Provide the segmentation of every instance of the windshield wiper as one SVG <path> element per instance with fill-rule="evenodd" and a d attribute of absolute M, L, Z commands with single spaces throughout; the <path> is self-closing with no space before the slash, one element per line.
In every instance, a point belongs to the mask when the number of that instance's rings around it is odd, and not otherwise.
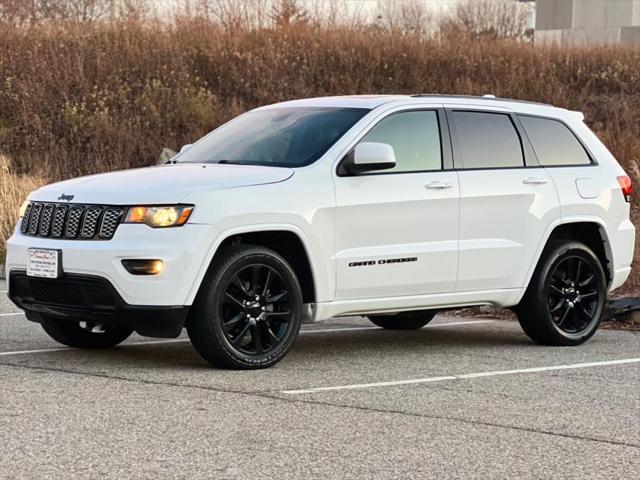
<path fill-rule="evenodd" d="M 225 159 L 214 162 L 218 164 L 239 165 L 257 166 L 272 167 L 276 167 L 291 168 L 290 166 L 282 163 L 270 162 L 252 161 L 232 160 Z"/>
<path fill-rule="evenodd" d="M 221 164 L 242 164 L 240 161 L 223 159 L 218 161 L 217 161 L 214 163 Z"/>

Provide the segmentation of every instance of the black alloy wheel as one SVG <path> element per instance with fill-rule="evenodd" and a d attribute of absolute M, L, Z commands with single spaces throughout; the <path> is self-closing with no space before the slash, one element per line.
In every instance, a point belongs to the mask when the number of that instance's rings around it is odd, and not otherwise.
<path fill-rule="evenodd" d="M 554 322 L 559 329 L 567 333 L 574 334 L 581 332 L 589 327 L 599 306 L 600 297 L 594 269 L 582 258 L 578 256 L 571 256 L 563 259 L 555 268 L 551 276 L 548 292 L 549 312 Z"/>
<path fill-rule="evenodd" d="M 214 366 L 236 369 L 253 369 L 269 367 L 281 360 L 291 348 L 299 331 L 302 320 L 303 306 L 302 292 L 295 273 L 288 263 L 275 251 L 256 245 L 234 245 L 225 248 L 217 254 L 211 267 L 205 278 L 189 315 L 187 330 L 193 346 L 202 357 Z"/>
<path fill-rule="evenodd" d="M 290 326 L 292 314 L 289 293 L 281 276 L 275 269 L 263 264 L 251 264 L 240 269 L 230 280 L 225 287 L 225 294 L 220 306 L 220 315 L 225 335 L 230 344 L 241 352 L 251 355 L 260 355 L 270 352 L 280 344 L 285 336 Z"/>
<path fill-rule="evenodd" d="M 526 334 L 536 342 L 546 345 L 569 346 L 578 345 L 589 339 L 596 331 L 603 317 L 607 291 L 607 279 L 602 262 L 587 245 L 576 241 L 559 239 L 550 241 L 545 248 L 524 295 L 516 310 L 519 322 Z"/>

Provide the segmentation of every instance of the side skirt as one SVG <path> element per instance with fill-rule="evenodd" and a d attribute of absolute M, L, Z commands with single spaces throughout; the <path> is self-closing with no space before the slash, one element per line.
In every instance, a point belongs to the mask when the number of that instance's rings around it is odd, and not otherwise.
<path fill-rule="evenodd" d="M 311 304 L 311 308 L 309 320 L 315 322 L 329 319 L 337 316 L 358 315 L 364 315 L 376 313 L 386 313 L 426 309 L 441 309 L 484 305 L 488 305 L 499 308 L 508 308 L 516 305 L 524 293 L 524 288 L 507 289 L 445 293 L 415 296 L 391 297 L 335 301 Z"/>

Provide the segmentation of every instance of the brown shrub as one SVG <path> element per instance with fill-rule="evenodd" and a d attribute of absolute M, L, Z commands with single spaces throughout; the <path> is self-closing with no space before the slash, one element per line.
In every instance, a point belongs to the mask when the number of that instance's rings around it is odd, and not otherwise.
<path fill-rule="evenodd" d="M 640 49 L 620 46 L 582 48 L 536 47 L 524 42 L 494 39 L 479 41 L 468 36 L 447 37 L 439 41 L 409 34 L 401 35 L 376 30 L 331 28 L 320 32 L 313 26 L 300 25 L 272 30 L 224 30 L 206 21 L 186 20 L 170 24 L 127 22 L 113 24 L 41 25 L 30 28 L 0 27 L 0 151 L 13 159 L 13 171 L 55 179 L 153 163 L 163 145 L 175 149 L 192 141 L 230 117 L 255 106 L 298 97 L 363 93 L 417 93 L 494 94 L 504 97 L 546 102 L 584 112 L 588 122 L 637 182 L 640 145 Z M 633 218 L 639 220 L 638 204 L 634 199 Z M 627 288 L 640 286 L 637 275 Z"/>
<path fill-rule="evenodd" d="M 2 198 L 0 205 L 0 246 L 4 247 L 6 241 L 12 233 L 17 220 L 20 206 L 27 194 L 34 190 L 46 182 L 43 179 L 33 175 L 16 175 L 11 169 L 9 160 L 6 156 L 0 155 L 0 198 Z M 0 263 L 2 263 L 3 255 L 0 247 Z"/>

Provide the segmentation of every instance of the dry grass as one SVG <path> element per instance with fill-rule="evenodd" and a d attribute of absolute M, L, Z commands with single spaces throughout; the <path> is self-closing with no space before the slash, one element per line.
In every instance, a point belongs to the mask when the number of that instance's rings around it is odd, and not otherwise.
<path fill-rule="evenodd" d="M 0 245 L 4 246 L 6 241 L 11 235 L 17 220 L 19 208 L 27 194 L 45 183 L 44 179 L 31 175 L 17 175 L 12 170 L 8 158 L 0 154 L 0 198 L 2 198 L 2 202 L 0 202 Z M 4 254 L 0 248 L 0 263 L 3 263 Z"/>
<path fill-rule="evenodd" d="M 133 22 L 112 24 L 38 25 L 27 29 L 0 25 L 0 152 L 11 158 L 13 172 L 51 179 L 152 164 L 163 146 L 178 149 L 232 116 L 259 105 L 300 97 L 364 93 L 417 93 L 494 94 L 505 97 L 545 102 L 585 112 L 586 120 L 632 176 L 636 185 L 640 179 L 640 49 L 622 46 L 581 48 L 537 47 L 522 41 L 466 37 L 462 33 L 437 39 L 380 30 L 331 28 L 320 31 L 314 25 L 299 25 L 281 29 L 228 30 L 203 21 L 185 19 L 171 25 Z M 635 274 L 626 291 L 640 290 L 640 277 Z M 634 198 L 633 219 L 640 220 L 638 201 Z M 15 214 L 10 210 L 0 212 L 3 221 Z"/>

